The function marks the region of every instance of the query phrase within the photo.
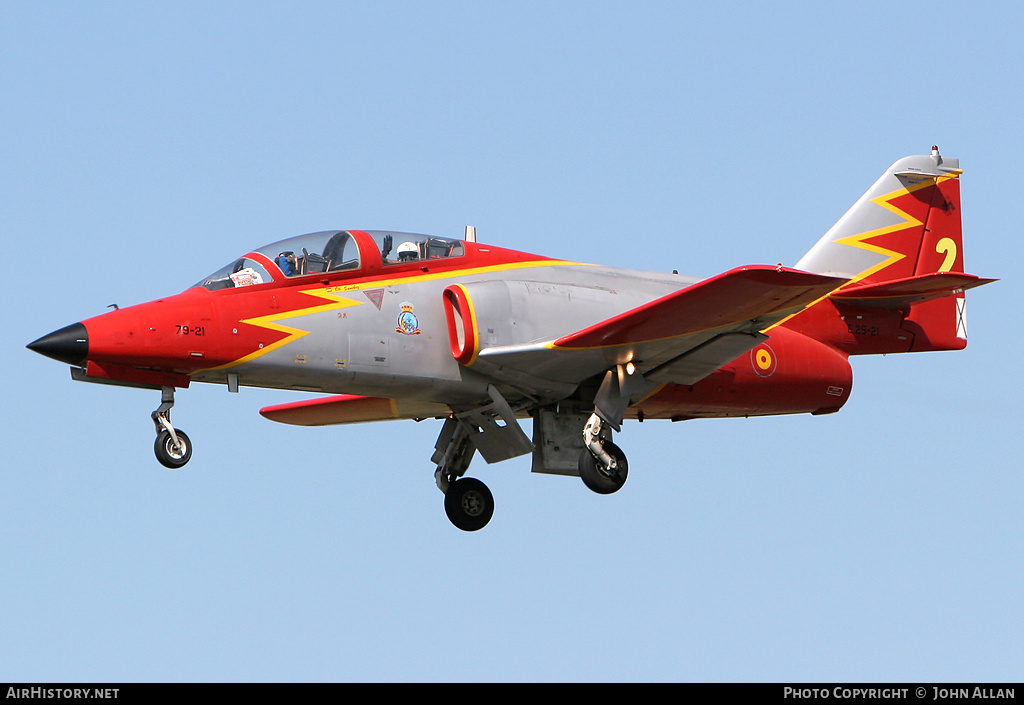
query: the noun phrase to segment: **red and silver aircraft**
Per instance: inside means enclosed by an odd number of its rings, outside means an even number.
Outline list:
[[[399,419],[443,419],[432,462],[449,520],[461,530],[479,530],[492,518],[493,498],[483,482],[463,476],[477,450],[489,464],[530,453],[534,472],[579,476],[595,493],[615,493],[627,479],[627,457],[610,439],[626,419],[683,419],[836,412],[847,402],[852,384],[851,355],[964,349],[964,290],[993,281],[964,273],[958,160],[942,158],[935,147],[930,155],[906,157],[894,163],[794,267],[742,266],[706,279],[565,261],[477,243],[471,227],[463,240],[385,231],[333,230],[286,239],[249,252],[179,294],[111,312],[62,328],[27,345],[32,350],[71,365],[73,379],[161,390],[163,403],[154,412],[156,458],[171,469],[186,465],[193,451],[189,438],[169,421],[175,390],[196,381],[226,385],[230,392],[248,386],[321,392],[329,396],[263,408],[261,414],[277,422],[313,426]],[[532,417],[532,439],[519,424]]]

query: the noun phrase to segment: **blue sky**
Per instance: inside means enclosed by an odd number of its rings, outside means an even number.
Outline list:
[[[0,493],[0,681],[604,681],[1019,681],[1024,631],[1020,445],[1021,352],[1007,329],[1021,300],[1020,173],[1007,159],[1021,149],[1021,13],[1014,3],[737,4],[548,2],[218,2],[137,3],[5,2],[0,5],[0,227],[8,253],[3,298]],[[530,475],[527,457],[470,470],[495,492],[496,516],[484,531],[465,535],[447,523],[429,461],[440,422],[306,429],[274,424],[257,415],[259,407],[301,398],[287,392],[196,386],[179,394],[173,417],[197,446],[186,470],[166,471],[152,458],[154,393],[73,383],[65,367],[23,348],[44,333],[106,310],[180,291],[240,254],[276,239],[327,228],[394,229],[457,237],[472,223],[484,242],[558,257],[705,276],[745,263],[793,264],[890,163],[933,146],[961,160],[967,271],[1002,280],[969,294],[970,347],[964,352],[854,359],[854,396],[835,416],[629,424],[615,440],[630,455],[630,482],[615,496],[595,496],[576,479]]]

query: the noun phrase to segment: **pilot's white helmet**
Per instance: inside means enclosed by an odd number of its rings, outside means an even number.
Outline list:
[[[397,249],[398,258],[400,262],[409,261],[418,259],[419,249],[416,243],[409,241],[401,244]]]

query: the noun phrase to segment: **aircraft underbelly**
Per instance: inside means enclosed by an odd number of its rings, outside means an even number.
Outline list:
[[[853,381],[852,369],[846,355],[813,339],[781,327],[771,331],[771,337],[748,352],[692,385],[666,384],[632,407],[627,416],[671,420],[803,413],[822,414],[838,411],[849,399]]]

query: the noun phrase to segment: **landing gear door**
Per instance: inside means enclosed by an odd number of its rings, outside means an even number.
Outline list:
[[[579,477],[579,463],[580,455],[584,450],[584,442],[581,430],[590,415],[585,413],[557,412],[552,410],[539,409],[534,419],[533,430],[533,440],[534,446],[532,472],[537,473],[571,476]]]

